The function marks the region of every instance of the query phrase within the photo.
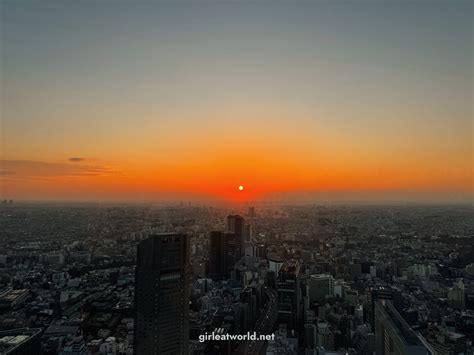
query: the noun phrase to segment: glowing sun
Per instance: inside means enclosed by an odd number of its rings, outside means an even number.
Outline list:
[[[244,186],[243,185],[239,185],[238,188],[239,191],[243,191],[244,190]]]

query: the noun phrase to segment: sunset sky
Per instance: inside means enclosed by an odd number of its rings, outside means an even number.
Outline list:
[[[1,5],[1,159],[0,170],[1,198],[20,200],[136,200],[207,199],[242,201],[260,199],[304,200],[347,200],[472,201],[473,181],[473,1],[437,1],[228,1],[26,1],[2,0]]]

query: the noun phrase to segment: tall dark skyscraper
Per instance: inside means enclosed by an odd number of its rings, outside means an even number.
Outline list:
[[[244,227],[245,229],[244,219],[242,216],[238,215],[228,215],[226,219],[226,230],[229,232],[234,233],[236,237],[239,242],[240,252],[240,256],[244,255],[245,245],[245,232]]]
[[[134,352],[138,355],[173,354],[187,354],[189,343],[189,240],[186,235],[175,233],[165,233],[152,235],[140,243],[137,248],[137,263],[135,275],[135,315]]]
[[[210,237],[209,241],[210,245],[209,252],[209,275],[213,280],[217,280],[225,277],[225,244],[224,233],[220,231],[210,231]]]
[[[235,264],[240,259],[240,241],[234,233],[217,231],[210,232],[210,243],[209,266],[209,276],[215,280],[230,278],[231,272]]]
[[[297,331],[300,317],[301,309],[300,303],[301,299],[299,280],[300,272],[300,263],[296,260],[288,260],[283,264],[278,273],[277,285],[278,301],[278,322],[287,324],[287,329]]]

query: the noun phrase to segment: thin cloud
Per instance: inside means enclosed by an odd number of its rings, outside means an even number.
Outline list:
[[[85,158],[81,157],[70,157],[68,160],[71,162],[82,162],[86,160]]]
[[[95,165],[88,165],[82,164],[78,165],[65,163],[59,163],[38,161],[22,160],[0,160],[0,164],[4,170],[0,170],[0,176],[6,176],[15,174],[15,178],[44,179],[58,177],[74,177],[101,176],[122,174],[122,172],[110,166],[94,164]]]

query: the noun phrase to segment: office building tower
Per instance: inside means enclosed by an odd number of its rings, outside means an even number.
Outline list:
[[[268,259],[269,263],[269,270],[275,273],[276,274],[278,274],[285,262],[283,259],[279,258],[270,258]]]
[[[228,215],[226,219],[226,230],[227,232],[234,233],[236,237],[239,242],[240,252],[240,256],[242,256],[244,252],[245,248],[245,230],[244,219],[242,216],[238,215]]]
[[[302,300],[299,283],[300,265],[297,260],[289,260],[284,263],[278,272],[277,285],[278,307],[278,322],[281,324],[286,324],[288,332],[294,331],[298,331],[298,325],[302,308],[300,304]]]
[[[240,296],[240,302],[243,304],[248,305],[248,308],[246,320],[247,320],[246,329],[247,330],[251,329],[251,325],[254,324],[255,321],[257,317],[257,298],[254,292],[256,291],[249,287],[247,287],[241,291]]]
[[[317,324],[317,343],[318,347],[321,347],[326,350],[330,350],[330,351],[334,350],[334,335],[330,328],[328,323],[325,321],[319,321]]]
[[[231,277],[231,273],[235,265],[240,258],[240,239],[238,239],[234,233],[217,231],[212,231],[210,234],[209,263],[209,276],[214,280],[227,279]]]
[[[379,300],[375,302],[375,328],[376,350],[376,355],[403,355],[407,354],[414,355],[420,355],[435,354],[432,348],[426,340],[416,333],[413,330],[396,309],[390,300]]]
[[[225,242],[223,232],[217,231],[210,232],[209,245],[209,275],[213,280],[217,280],[225,278]]]
[[[245,224],[244,227],[244,241],[247,242],[252,242],[253,238],[253,229],[251,224]]]
[[[134,342],[134,353],[142,355],[169,354],[188,354],[189,340],[189,240],[186,235],[175,233],[163,233],[152,235],[140,243],[137,248],[137,264],[135,274],[135,319]]]
[[[316,348],[317,346],[317,328],[315,324],[307,323],[304,326],[304,348],[307,350],[312,350]]]
[[[457,279],[457,280],[453,285],[453,287],[449,288],[447,292],[448,303],[450,307],[456,308],[459,309],[465,309],[466,307],[465,287],[464,283],[462,279]]]
[[[255,207],[253,206],[249,206],[248,211],[248,217],[253,218],[257,217],[256,216]]]
[[[256,257],[263,258],[267,258],[267,246],[264,244],[259,244],[255,246],[255,249]]]
[[[253,229],[251,224],[245,224],[244,229],[244,243],[243,256],[248,256],[255,257],[256,255],[255,249],[253,241]]]
[[[310,302],[317,301],[323,301],[326,297],[330,297],[334,296],[334,279],[331,275],[325,274],[318,274],[314,275],[311,275],[308,280],[307,285],[307,292]]]
[[[447,292],[448,304],[452,307],[458,309],[464,309],[465,307],[465,293],[464,288],[460,288],[459,286],[454,286],[456,287],[449,288]]]
[[[401,310],[403,302],[401,292],[398,288],[383,286],[379,286],[371,290],[371,299],[370,318],[372,329],[375,329],[375,305],[378,300],[390,300],[397,310]]]

